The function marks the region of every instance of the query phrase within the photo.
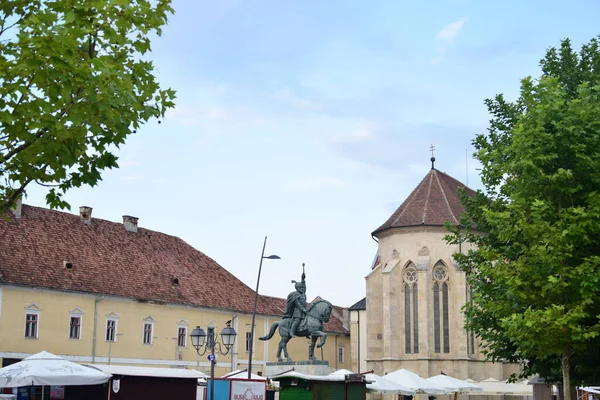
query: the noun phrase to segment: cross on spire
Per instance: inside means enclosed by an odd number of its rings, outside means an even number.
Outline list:
[[[435,147],[432,143],[429,149],[431,152],[432,156],[430,160],[431,160],[432,166],[431,168],[434,169],[434,165],[435,159],[434,155]]]

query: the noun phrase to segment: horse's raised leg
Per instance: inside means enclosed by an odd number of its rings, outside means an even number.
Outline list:
[[[321,338],[320,342],[316,345],[317,348],[321,348],[326,342],[327,333],[320,331],[314,331],[316,332],[312,332],[313,337],[313,341],[314,339],[316,342],[317,337],[320,337]]]
[[[314,352],[315,346],[318,336],[311,336],[311,340],[309,348],[309,360],[316,360],[318,359],[314,356]]]

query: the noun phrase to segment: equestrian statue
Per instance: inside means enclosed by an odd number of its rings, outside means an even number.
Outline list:
[[[273,323],[268,334],[259,338],[259,340],[270,340],[278,327],[281,338],[278,346],[277,357],[278,361],[283,361],[281,354],[283,350],[285,361],[292,361],[287,350],[287,344],[292,337],[304,337],[310,339],[309,356],[309,360],[316,360],[314,353],[315,346],[320,349],[325,343],[327,335],[322,331],[324,322],[328,322],[330,318],[332,310],[332,304],[325,300],[320,300],[316,301],[307,308],[304,263],[300,282],[292,281],[295,286],[295,291],[290,293],[287,298],[287,302],[285,312],[282,320]],[[318,338],[322,338],[318,344],[317,343]]]

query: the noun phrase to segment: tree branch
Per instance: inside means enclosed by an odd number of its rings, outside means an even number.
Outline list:
[[[17,154],[31,146],[36,141],[34,140],[30,141],[25,141],[20,145],[16,147],[10,151],[4,156],[0,158],[0,165],[4,164]],[[61,118],[76,105],[79,104],[79,99],[73,98],[70,104],[59,111],[56,117],[59,119]],[[42,136],[50,130],[47,128],[40,129],[34,136],[34,139],[38,139],[42,137]],[[83,89],[81,86],[76,92],[75,96],[79,95]]]

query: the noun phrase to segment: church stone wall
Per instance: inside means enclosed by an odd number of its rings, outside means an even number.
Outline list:
[[[465,275],[454,262],[452,254],[469,250],[466,246],[450,245],[443,239],[448,233],[444,227],[417,226],[392,229],[379,235],[379,252],[380,262],[366,278],[367,296],[368,343],[367,368],[372,369],[378,374],[388,373],[401,368],[407,368],[425,377],[444,373],[463,379],[469,378],[479,380],[488,378],[505,379],[518,367],[486,362],[478,350],[479,344],[474,336],[470,345],[471,335],[465,330],[462,307],[468,299],[468,290]],[[419,348],[417,353],[405,351],[404,303],[406,271],[407,266],[416,270],[416,280],[418,299],[418,326]],[[433,291],[436,276],[440,283],[448,282],[449,352],[444,352],[442,343],[440,352],[435,352],[434,339],[434,298]],[[436,265],[442,265],[444,276],[434,274]]]

